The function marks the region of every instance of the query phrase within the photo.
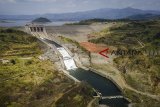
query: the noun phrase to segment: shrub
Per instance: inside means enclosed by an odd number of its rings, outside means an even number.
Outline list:
[[[16,63],[17,62],[13,59],[11,59],[10,61],[14,66]]]
[[[34,62],[31,60],[27,60],[29,61],[25,62],[25,65],[30,65]]]

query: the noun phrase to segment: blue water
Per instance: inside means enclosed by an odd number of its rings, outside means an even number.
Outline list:
[[[101,93],[102,93],[103,96],[108,96],[121,95],[121,92],[114,83],[109,80],[101,76],[96,74],[96,73],[93,72],[88,70],[89,71],[80,68],[75,71],[69,71],[70,74],[78,79],[78,80],[87,82],[88,83],[98,91]]]
[[[92,87],[102,94],[102,96],[115,96],[122,95],[121,91],[118,88],[113,82],[108,79],[105,78],[91,71],[87,70],[85,70],[80,68],[76,70],[71,70],[69,71],[70,75],[71,75],[77,79],[81,81],[84,81],[91,85]],[[127,107],[129,103],[128,101],[122,98],[118,98],[116,99],[108,99],[102,100],[98,103],[108,105],[111,107]]]

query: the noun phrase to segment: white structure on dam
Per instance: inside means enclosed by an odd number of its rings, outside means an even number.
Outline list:
[[[63,60],[67,70],[76,69],[77,67],[74,60],[69,54],[62,46],[61,48],[57,48],[57,49],[61,54],[63,56]]]

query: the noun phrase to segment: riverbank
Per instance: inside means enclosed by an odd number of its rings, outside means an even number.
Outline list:
[[[126,98],[128,98],[126,99],[132,103],[129,105],[137,105],[144,101],[148,101],[149,100],[156,103],[155,104],[155,105],[159,102],[160,98],[159,96],[150,94],[148,93],[142,92],[135,89],[131,87],[127,84],[122,76],[121,77],[120,71],[119,71],[115,68],[111,66],[113,65],[108,64],[108,67],[106,64],[105,67],[104,64],[102,68],[102,66],[96,67],[98,66],[93,66],[94,68],[93,70],[93,67],[91,71],[97,71],[95,72],[101,75],[106,78],[106,77],[114,81],[114,83],[118,85]],[[113,72],[115,73],[110,73],[110,69],[112,72],[115,71]],[[103,68],[104,66],[105,68]],[[141,100],[142,99],[144,100]]]
[[[103,63],[100,64],[95,64],[94,67],[98,72],[102,72],[109,76],[110,77],[116,82],[114,83],[121,84],[119,85],[122,89],[126,89],[126,88],[130,90],[132,90],[137,93],[149,96],[155,98],[154,96],[144,93],[138,91],[130,87],[126,84],[124,79],[121,75],[120,71],[118,71],[115,67],[114,69],[113,65],[109,64],[105,65],[107,64],[103,65]],[[89,61],[86,60],[90,60],[89,59],[89,57],[87,58],[86,53],[85,55],[84,53],[85,57],[84,58],[82,54],[80,57],[80,61],[82,61],[82,65],[84,65],[84,63],[88,65],[90,66],[90,64],[88,64]],[[73,51],[77,52],[78,51],[73,50]],[[85,60],[82,59],[86,58]],[[86,62],[84,61],[87,61],[87,64]],[[96,59],[95,61],[97,61]],[[104,68],[105,66],[105,70]]]
[[[118,81],[116,80],[109,75],[96,70],[96,69],[90,67],[89,69],[91,69],[89,70],[103,77],[108,79],[114,83],[118,88],[120,91],[121,89],[122,94],[124,90],[124,86],[123,88],[119,83],[120,82],[116,82]],[[125,97],[124,98],[131,103],[131,100],[129,98]]]

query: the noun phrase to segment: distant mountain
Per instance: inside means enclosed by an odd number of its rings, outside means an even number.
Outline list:
[[[24,20],[32,20],[38,17],[45,17],[51,20],[56,21],[62,21],[60,20],[66,21],[70,21],[68,20],[74,21],[74,20],[76,21],[90,19],[98,18],[105,19],[120,19],[135,15],[140,14],[152,14],[159,15],[160,13],[160,11],[146,10],[135,9],[133,8],[127,7],[129,8],[118,9],[114,9],[106,8],[94,10],[81,12],[67,13],[55,14],[51,14],[35,15],[0,15],[0,19],[4,19],[15,20],[19,19]]]
[[[32,22],[37,23],[43,23],[52,22],[50,20],[46,18],[41,17],[39,18],[38,18],[32,21]]]
[[[134,20],[145,20],[152,19],[156,19],[160,18],[160,15],[154,14],[137,14],[139,15],[134,15],[127,17],[127,19]]]

